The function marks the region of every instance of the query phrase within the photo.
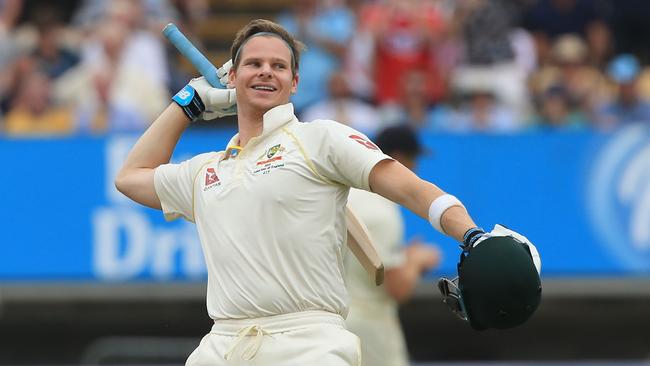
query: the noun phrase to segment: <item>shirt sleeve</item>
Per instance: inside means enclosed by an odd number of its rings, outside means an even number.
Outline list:
[[[212,153],[199,155],[189,160],[184,161],[180,163],[174,163],[164,164],[155,169],[154,182],[156,192],[161,203],[163,213],[166,220],[170,221],[182,217],[191,222],[194,222],[194,184],[197,173],[204,164],[209,161]]]
[[[316,136],[311,136],[318,150],[316,153],[312,154],[314,163],[320,174],[329,179],[344,185],[369,191],[369,175],[373,167],[380,161],[393,158],[383,153],[366,135],[336,121],[318,120],[310,123],[316,127]]]

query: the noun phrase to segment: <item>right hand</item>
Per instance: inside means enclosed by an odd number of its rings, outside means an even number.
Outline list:
[[[236,103],[236,91],[234,88],[228,89],[223,89],[212,87],[204,77],[200,77],[191,80],[188,85],[192,87],[196,92],[205,106],[205,110],[201,115],[202,119],[208,120],[237,114]]]
[[[408,261],[416,264],[421,274],[437,266],[441,261],[441,251],[436,247],[418,240],[412,240],[405,249],[405,253]]]

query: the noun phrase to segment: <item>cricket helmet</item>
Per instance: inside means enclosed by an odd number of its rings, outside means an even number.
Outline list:
[[[437,284],[443,296],[443,301],[450,306],[453,312],[462,319],[467,321],[475,330],[511,328],[522,324],[530,318],[537,308],[541,300],[541,283],[538,269],[535,264],[528,245],[510,236],[493,236],[482,241],[474,247],[462,253],[458,265],[458,276],[452,280],[442,278]]]

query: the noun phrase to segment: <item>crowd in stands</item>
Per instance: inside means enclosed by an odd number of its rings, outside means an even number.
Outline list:
[[[510,133],[547,130],[560,131],[592,130],[609,131],[628,123],[650,123],[650,2],[635,0],[296,0],[294,6],[277,15],[275,20],[308,46],[301,59],[299,89],[292,101],[301,120],[334,119],[371,135],[386,127],[405,123],[418,130],[451,133]],[[161,36],[160,31],[167,22],[174,21],[198,44],[196,27],[217,10],[209,0],[110,0],[46,1],[0,0],[0,134],[8,136],[94,134],[143,131],[169,102],[171,96],[193,76],[179,66],[177,53]],[[226,60],[213,60],[218,65]]]

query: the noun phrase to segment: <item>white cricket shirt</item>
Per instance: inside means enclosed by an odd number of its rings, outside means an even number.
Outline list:
[[[251,139],[236,157],[226,157],[224,152],[202,154],[179,164],[165,164],[156,169],[154,183],[165,217],[169,220],[180,217],[196,223],[208,270],[207,309],[212,319],[235,319],[267,316],[309,310],[323,310],[347,316],[349,300],[343,277],[343,248],[346,236],[344,209],[350,187],[369,190],[368,176],[375,164],[389,157],[383,153],[360,132],[333,121],[319,120],[309,123],[299,122],[293,113],[293,105],[289,103],[271,109],[264,115],[262,135]],[[227,146],[235,146],[239,140],[236,134]]]

